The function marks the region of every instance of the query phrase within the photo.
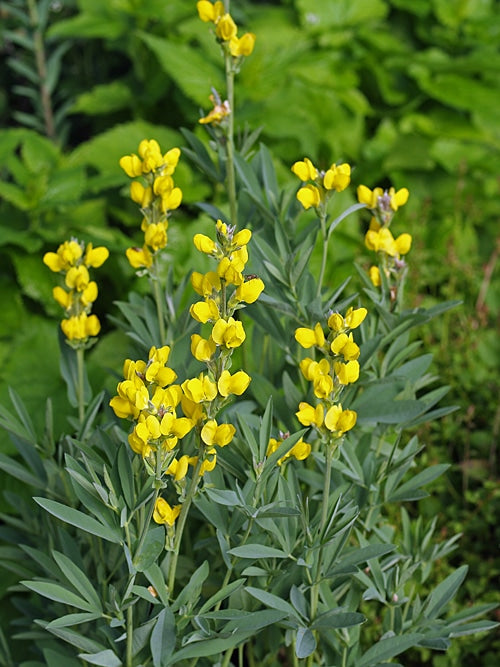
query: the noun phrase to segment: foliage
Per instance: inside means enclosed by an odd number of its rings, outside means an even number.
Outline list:
[[[325,246],[310,213],[299,217],[287,168],[306,154],[323,167],[334,157],[354,163],[356,183],[410,185],[413,196],[397,218],[411,228],[414,243],[407,299],[439,315],[431,319],[417,312],[403,326],[418,326],[424,349],[435,351],[436,365],[461,411],[427,423],[415,404],[443,395],[419,382],[426,360],[414,361],[417,340],[403,336],[384,341],[385,365],[366,368],[367,377],[347,392],[349,406],[358,407],[361,428],[370,428],[362,412],[372,406],[361,395],[390,400],[385,419],[391,419],[394,397],[415,415],[404,425],[428,446],[416,469],[424,473],[427,465],[454,461],[452,472],[435,484],[434,499],[419,501],[419,511],[429,518],[445,507],[447,537],[463,531],[460,554],[466,553],[472,571],[460,593],[472,601],[494,586],[498,565],[489,548],[497,541],[491,509],[498,501],[495,492],[498,426],[495,314],[498,310],[497,235],[498,206],[498,18],[493,2],[338,1],[309,3],[298,0],[281,3],[234,3],[234,18],[258,34],[257,47],[237,77],[238,127],[236,162],[240,221],[252,220],[251,270],[266,281],[265,296],[249,308],[247,352],[238,353],[252,377],[251,392],[240,408],[257,440],[260,433],[258,419],[272,392],[275,429],[290,430],[290,416],[305,390],[290,329],[319,321],[326,305],[343,310],[354,296],[355,284],[339,289],[352,273],[352,258],[362,256],[359,234],[366,218],[339,225],[328,248],[327,295],[318,303],[313,275],[317,280]],[[7,129],[0,131],[1,174],[0,186],[2,289],[12,297],[1,311],[2,403],[9,403],[7,385],[18,388],[34,428],[6,423],[18,436],[14,444],[2,443],[4,453],[19,452],[7,470],[29,485],[40,475],[36,493],[74,504],[61,463],[63,451],[78,459],[80,438],[67,440],[69,403],[58,370],[58,340],[49,319],[57,313],[51,297],[53,282],[39,257],[70,234],[109,248],[112,254],[102,271],[96,311],[104,325],[99,344],[85,356],[93,395],[114,391],[116,373],[125,355],[143,355],[155,340],[158,321],[142,280],[132,276],[122,253],[131,242],[140,244],[135,211],[117,190],[125,184],[117,160],[145,137],[156,137],[162,146],[185,145],[178,175],[185,196],[177,224],[171,226],[166,254],[171,263],[167,289],[173,295],[168,317],[177,314],[171,330],[185,378],[189,375],[186,308],[192,298],[182,281],[188,266],[209,270],[190,243],[191,233],[211,230],[209,218],[229,216],[224,187],[224,160],[216,157],[216,135],[205,149],[200,130],[179,132],[178,126],[194,127],[212,86],[223,92],[224,79],[210,33],[185,2],[104,3],[90,0],[75,3],[19,2],[1,4],[0,44],[11,65],[1,71],[0,116]],[[372,471],[366,443],[355,431],[348,436],[361,460],[334,462],[334,474],[351,480],[359,517],[348,531],[361,549],[367,502],[363,490]],[[50,548],[70,556],[85,571],[90,561],[80,533],[56,527],[43,515],[28,544],[38,549],[34,535],[56,534]],[[224,475],[213,482],[238,494],[253,475],[248,431],[237,443],[246,453],[246,469],[224,450]],[[455,642],[445,658],[420,652],[416,660],[463,662],[484,644],[484,657],[496,653],[492,632],[473,645]],[[297,480],[278,481],[273,493],[319,492],[318,472],[325,463],[316,455],[316,467]],[[234,504],[209,496],[222,513],[230,510],[236,542],[253,492],[250,485]],[[89,465],[115,465],[110,441],[124,442],[116,428],[105,427]],[[370,329],[363,327],[363,348],[388,335],[393,322],[371,313]],[[41,575],[7,545],[4,556],[18,579]],[[204,533],[204,515],[195,502],[193,529],[213,555],[215,537]],[[306,627],[290,569],[289,600],[303,626],[289,616],[289,632]],[[263,546],[289,517],[253,524]],[[347,190],[329,203],[332,216],[338,216],[355,201]],[[376,426],[383,463],[388,441],[397,456],[402,443]],[[19,456],[32,456],[26,442],[37,442],[40,459],[29,458],[33,470],[22,472]],[[202,618],[196,633],[219,631],[223,620]],[[463,299],[464,305],[447,312],[432,311],[445,299]],[[3,506],[8,526],[21,502],[11,496]],[[46,573],[66,585],[61,567],[45,561]],[[386,605],[385,625],[397,622],[398,606]],[[202,564],[194,550],[191,563],[180,561],[182,573]],[[45,604],[22,615],[48,619]],[[393,362],[395,379],[384,380],[380,394],[376,388]],[[54,660],[54,645],[48,640],[43,660]],[[110,421],[95,403],[100,428]],[[311,635],[303,628],[299,643],[307,648]],[[414,345],[411,359],[401,357],[405,344]],[[396,364],[401,364],[409,383],[402,386]],[[275,556],[276,573],[291,564]],[[104,317],[117,299],[120,315]],[[452,575],[452,570],[440,565],[438,580]],[[8,543],[15,542],[15,526],[6,528]],[[372,621],[378,616],[364,605],[361,612]],[[392,522],[399,526],[400,518],[385,504]],[[269,570],[259,559],[247,566]],[[24,499],[24,518],[34,516]],[[259,128],[261,144],[248,128]],[[215,569],[223,567],[223,545]],[[250,574],[261,585],[266,575]],[[126,507],[133,514],[134,506],[129,494]],[[25,629],[39,640],[46,634]],[[421,596],[431,593],[420,581]],[[384,487],[381,469],[374,477]],[[263,625],[278,618],[263,615]],[[75,539],[85,562],[76,556]],[[373,286],[364,284],[373,299]]]

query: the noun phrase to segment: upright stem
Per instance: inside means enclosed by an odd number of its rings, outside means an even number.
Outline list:
[[[328,443],[326,454],[326,467],[324,481],[322,503],[320,523],[318,530],[318,537],[321,542],[323,538],[323,534],[328,518],[330,490],[332,461],[334,449],[331,443]],[[310,617],[312,621],[316,618],[319,596],[319,587],[321,576],[321,570],[323,550],[323,544],[321,543],[318,553],[316,565],[315,579],[311,588],[311,610]],[[313,667],[314,663],[314,651],[309,657],[307,663],[307,667]]]
[[[203,460],[200,449],[198,460],[194,469],[188,491],[176,524],[176,528],[173,553],[169,566],[168,586],[170,598],[172,598],[174,590],[178,557],[183,533],[190,507],[198,485],[201,475],[201,468]]]
[[[127,609],[127,629],[126,652],[126,667],[133,667],[133,605],[129,605]]]
[[[319,277],[318,281],[316,297],[320,297],[323,284],[324,276],[326,268],[328,251],[328,235],[326,227],[326,223],[327,215],[326,211],[320,211],[320,218],[321,232],[323,241],[322,254],[322,258]]]
[[[159,275],[157,258],[154,259],[154,270],[152,278],[155,300],[156,304],[160,338],[160,344],[161,346],[166,344],[166,338],[163,303],[163,297]]]
[[[230,111],[228,118],[226,144],[226,175],[228,195],[230,211],[231,224],[235,226],[238,225],[235,173],[234,158],[234,72],[231,53],[225,53],[226,93]]]
[[[77,362],[77,389],[78,411],[80,425],[83,425],[85,410],[85,379],[84,356],[84,350],[82,346],[76,350]]]
[[[42,110],[46,136],[53,141],[56,141],[56,136],[54,118],[50,93],[47,83],[47,75],[46,56],[42,32],[40,28],[39,21],[38,12],[35,0],[28,0],[28,5],[31,24],[34,30],[33,36],[35,53],[36,64],[40,82],[40,93]]]

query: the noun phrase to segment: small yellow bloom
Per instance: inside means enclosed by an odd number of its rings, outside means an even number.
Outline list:
[[[98,289],[96,281],[90,281],[87,286],[81,293],[80,298],[81,304],[86,307],[93,303],[97,299],[98,293]]]
[[[190,313],[193,318],[194,319],[201,323],[205,323],[209,321],[214,321],[218,320],[220,316],[218,307],[214,299],[209,298],[204,301],[197,302],[190,307]]]
[[[240,395],[247,389],[250,383],[251,379],[249,375],[243,371],[239,371],[232,375],[225,369],[221,374],[221,375],[218,381],[218,391],[221,396],[226,397],[231,394]]]
[[[78,266],[74,266],[69,269],[66,274],[65,279],[65,283],[67,287],[71,289],[75,289],[81,292],[86,289],[89,283],[90,278],[88,270],[86,266],[82,264]]]
[[[61,321],[61,328],[64,334],[69,341],[84,341],[91,336],[96,336],[100,330],[100,323],[96,315],[92,315],[88,316],[85,312],[79,315],[70,317]]]
[[[307,426],[313,425],[319,428],[323,425],[324,417],[324,409],[322,404],[318,404],[316,408],[305,402],[300,402],[299,406],[299,410],[296,414],[297,419],[302,425]]]
[[[321,201],[321,195],[319,189],[314,185],[309,184],[299,189],[296,196],[298,200],[306,210],[312,207],[317,208]]]
[[[316,346],[321,348],[325,344],[325,339],[322,327],[318,322],[313,329],[302,327],[296,329],[295,334],[295,338],[297,341],[303,348],[308,349],[311,347]]]
[[[301,181],[306,182],[310,180],[315,180],[318,175],[318,171],[310,160],[306,157],[303,161],[297,161],[292,165],[291,169],[294,174],[299,177]]]
[[[333,378],[329,375],[324,375],[322,374],[315,377],[313,381],[313,390],[316,397],[321,399],[325,399],[329,397],[333,390]]]
[[[367,313],[368,312],[366,308],[362,307],[355,309],[351,306],[347,311],[344,319],[346,327],[352,329],[359,327],[366,317]]]
[[[72,305],[73,299],[72,292],[66,292],[61,286],[57,286],[53,288],[52,294],[55,300],[65,311]]]
[[[177,505],[172,508],[167,501],[160,497],[157,499],[153,513],[153,519],[156,523],[167,525],[171,527],[174,526],[175,522],[181,511],[181,505]]]
[[[346,333],[342,333],[335,337],[331,344],[331,350],[334,355],[343,355],[345,361],[355,360],[359,358],[360,352],[358,345],[354,342],[352,332],[348,336]]]
[[[404,255],[408,253],[411,248],[412,240],[412,236],[407,233],[403,233],[396,238],[395,242],[397,254]]]
[[[210,124],[219,125],[226,117],[230,115],[231,109],[228,101],[226,100],[223,102],[217,103],[215,100],[213,95],[211,95],[210,98],[214,105],[213,109],[205,116],[199,119],[199,124]]]
[[[229,13],[225,13],[216,23],[216,30],[215,30],[217,38],[225,42],[229,41],[237,35],[237,27],[233,19]]]
[[[88,243],[86,248],[84,260],[84,263],[87,267],[98,268],[108,259],[109,255],[109,251],[105,246],[101,246],[94,248],[92,243]]]
[[[216,349],[216,345],[211,336],[208,340],[203,338],[198,334],[193,334],[191,337],[191,353],[198,361],[207,362],[211,360],[215,353]]]
[[[128,155],[122,157],[119,161],[120,166],[130,178],[134,178],[142,175],[143,172],[142,167],[142,162],[138,156],[134,154]]]
[[[213,4],[207,0],[200,0],[197,4],[197,8],[200,19],[205,22],[216,22],[223,16],[224,12],[224,3],[220,0],[219,0]]]
[[[372,192],[367,186],[361,185],[357,187],[357,194],[359,203],[365,204],[369,209],[373,210],[377,208],[378,204],[379,197],[382,197],[384,193],[383,189],[379,187],[375,188]]]
[[[370,280],[375,287],[379,287],[381,284],[381,277],[379,267],[374,265],[369,268],[368,275]]]
[[[216,421],[212,419],[206,422],[201,431],[201,437],[204,443],[210,447],[216,445],[223,447],[230,443],[234,436],[236,430],[234,426],[230,424],[224,424],[218,425]]]
[[[191,402],[198,404],[205,401],[213,401],[217,394],[217,385],[206,376],[202,374],[200,377],[186,380],[181,385],[184,394]]]
[[[142,248],[136,247],[130,248],[126,250],[126,255],[128,260],[133,269],[150,268],[153,262],[153,258],[151,253],[147,246],[143,246]]]
[[[194,245],[199,251],[209,255],[211,255],[215,253],[217,247],[215,242],[209,237],[201,233],[197,233],[193,238]]]
[[[174,210],[178,208],[182,202],[182,198],[183,194],[181,189],[175,186],[173,189],[162,194],[161,201],[161,207],[163,214],[170,210]]]
[[[236,321],[233,317],[229,317],[228,320],[218,319],[214,325],[212,331],[212,338],[216,344],[228,348],[235,348],[240,346],[244,342],[246,335],[241,321]]]
[[[230,39],[229,46],[230,52],[233,57],[249,56],[253,51],[256,39],[255,34],[251,33],[246,33],[240,38],[235,36]]]
[[[233,238],[233,244],[238,247],[244,246],[248,244],[251,239],[252,233],[250,229],[244,228],[235,234]]]
[[[345,385],[356,382],[359,377],[360,368],[359,364],[357,360],[353,360],[346,363],[339,362],[335,362],[334,366],[334,370],[338,381],[341,385]]]
[[[167,226],[166,222],[160,222],[156,223],[152,223],[147,226],[145,233],[145,243],[155,251],[164,248],[167,244]]]
[[[349,410],[343,410],[341,404],[330,407],[325,416],[325,425],[327,429],[339,437],[349,430],[353,428],[356,423],[357,415],[355,411]]]
[[[56,253],[52,252],[45,253],[42,261],[54,272],[66,271],[75,265],[82,255],[83,251],[81,245],[75,240],[65,242],[59,246]]]
[[[351,169],[350,164],[344,163],[338,166],[334,164],[326,172],[323,179],[323,185],[328,191],[333,189],[340,192],[346,189],[350,183]]]
[[[237,301],[244,302],[250,304],[255,302],[259,297],[264,288],[264,282],[259,278],[253,278],[244,282],[239,286],[237,288],[235,294]]]
[[[182,455],[179,459],[174,458],[167,469],[166,473],[174,477],[175,481],[179,481],[185,478],[188,470],[189,464],[189,458],[191,458],[186,455]]]
[[[396,192],[392,186],[389,190],[390,201],[391,207],[394,211],[397,211],[399,207],[407,203],[409,196],[409,192],[407,188],[402,188]]]

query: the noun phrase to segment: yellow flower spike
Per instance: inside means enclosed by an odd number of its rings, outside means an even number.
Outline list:
[[[313,329],[302,327],[296,329],[295,334],[295,338],[302,348],[308,349],[314,346],[321,347],[325,344],[325,339],[322,327],[318,322]]]
[[[259,278],[253,278],[246,281],[237,287],[235,294],[237,300],[249,304],[253,303],[257,300],[264,289],[264,282]]]
[[[203,338],[198,334],[193,334],[191,337],[191,353],[196,360],[203,362],[207,362],[211,360],[215,353],[216,349],[216,345],[211,336],[208,340]]]
[[[299,407],[299,411],[295,413],[298,420],[302,425],[307,426],[315,425],[318,429],[323,425],[324,417],[324,409],[322,404],[318,404],[316,408],[305,402],[300,402]]]
[[[233,19],[229,13],[225,13],[216,23],[216,28],[215,32],[218,39],[225,42],[229,41],[237,35],[237,27]]]
[[[304,160],[295,162],[292,166],[291,170],[301,181],[306,182],[310,180],[315,180],[318,175],[318,171],[313,164],[308,158],[304,158]]]
[[[338,381],[341,385],[347,385],[353,383],[357,381],[359,377],[360,368],[359,364],[357,360],[353,360],[346,363],[339,362],[335,362],[334,366],[334,370]]]
[[[240,38],[235,36],[230,39],[229,46],[230,52],[233,57],[249,56],[253,52],[255,44],[256,38],[255,34],[251,33],[246,33]]]
[[[216,243],[209,237],[201,233],[197,233],[193,238],[193,242],[195,246],[199,251],[204,253],[210,255],[214,254],[217,248]]]
[[[205,323],[209,321],[216,321],[219,319],[220,315],[218,307],[216,303],[213,299],[209,298],[204,301],[197,302],[190,307],[190,314],[195,320],[201,323]]]
[[[307,210],[312,207],[317,208],[321,201],[321,197],[319,189],[315,186],[310,184],[299,189],[297,193],[296,197],[303,207]]]
[[[347,311],[344,320],[346,327],[350,329],[354,329],[360,326],[366,317],[367,313],[368,312],[366,308],[362,307],[355,309],[351,306]]]
[[[341,436],[346,432],[355,426],[357,418],[357,414],[355,411],[347,410],[343,410],[341,405],[339,404],[331,407],[327,412],[325,416],[325,425],[327,429],[333,433],[336,433],[339,438]]]
[[[218,319],[214,325],[212,331],[212,338],[218,346],[222,346],[228,349],[239,347],[244,342],[246,335],[241,321],[236,321],[232,316],[228,320]]]
[[[147,246],[143,246],[142,248],[136,247],[130,248],[126,250],[126,255],[129,262],[133,269],[151,268],[153,262],[153,258],[151,253]]]
[[[128,155],[122,157],[119,161],[120,166],[130,178],[134,178],[142,175],[142,162],[138,156],[134,154]]]
[[[153,513],[153,520],[160,525],[164,524],[173,527],[178,516],[179,516],[181,509],[181,505],[177,505],[172,508],[167,501],[160,497],[156,501]]]
[[[397,254],[401,255],[405,255],[410,251],[412,243],[412,237],[409,233],[404,233],[399,235],[395,241],[396,248]]]
[[[251,379],[249,375],[243,371],[239,371],[232,375],[225,369],[221,374],[217,384],[219,393],[221,396],[226,397],[230,394],[239,395],[243,394],[249,386]]]
[[[379,287],[381,284],[381,280],[380,271],[378,267],[373,265],[369,268],[368,273],[369,278],[372,283],[375,287]]]
[[[55,301],[66,311],[73,303],[73,299],[72,292],[66,292],[61,286],[57,286],[53,288],[52,294]]]
[[[389,190],[390,202],[391,207],[393,211],[397,211],[399,207],[400,207],[407,203],[409,196],[409,192],[407,188],[402,188],[396,192],[392,186]]]
[[[92,243],[88,243],[86,247],[85,255],[84,259],[84,263],[87,267],[98,268],[108,259],[109,255],[109,251],[105,246],[101,246],[94,248]]]
[[[224,424],[218,425],[216,421],[213,419],[206,422],[201,431],[201,438],[206,445],[210,446],[218,445],[219,447],[223,447],[230,443],[233,438],[236,431],[235,427],[230,424]]]
[[[338,193],[346,189],[350,183],[351,171],[350,164],[344,163],[340,165],[332,165],[328,171],[324,174],[323,183],[324,187],[328,190],[335,189]]]
[[[357,344],[353,340],[353,336],[351,332],[348,336],[346,333],[341,333],[331,342],[331,352],[336,355],[343,355],[345,361],[358,360],[360,353],[360,349]]]

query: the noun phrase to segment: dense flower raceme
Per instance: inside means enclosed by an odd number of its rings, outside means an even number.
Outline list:
[[[61,328],[69,344],[75,348],[86,346],[91,338],[97,336],[100,330],[100,322],[96,315],[91,314],[92,306],[98,295],[98,289],[95,281],[90,280],[89,268],[98,268],[105,262],[109,255],[109,251],[104,247],[95,247],[90,243],[86,245],[74,238],[61,244],[56,252],[48,252],[43,256],[43,261],[53,272],[62,274],[64,278],[64,287],[58,286],[53,289],[53,297],[65,312],[65,318],[61,323]]]
[[[130,189],[131,199],[138,204],[143,215],[141,229],[144,234],[144,243],[142,247],[129,248],[126,253],[129,261],[133,268],[147,271],[152,267],[155,255],[167,245],[167,238],[168,220],[170,212],[178,208],[182,200],[182,190],[174,184],[173,175],[180,156],[180,149],[174,148],[163,154],[157,141],[144,139],[138,146],[138,155],[134,154],[123,156],[120,160],[120,166],[130,178],[137,179],[132,181]]]
[[[214,3],[207,0],[200,0],[197,4],[197,8],[200,19],[205,22],[214,24],[216,37],[221,44],[224,50],[234,58],[238,60],[243,57],[251,55],[253,51],[256,37],[253,33],[248,32],[239,37],[237,36],[238,28],[231,15],[225,11],[224,3],[219,0]]]
[[[409,192],[405,187],[397,191],[391,187],[388,191],[376,186],[373,191],[361,184],[357,189],[358,201],[366,205],[373,215],[370,226],[365,236],[365,246],[379,255],[381,267],[390,284],[391,292],[397,289],[391,283],[392,276],[397,280],[402,274],[406,267],[403,256],[407,254],[411,248],[412,238],[410,234],[404,232],[395,238],[389,228],[397,210],[406,203],[409,197]],[[379,266],[372,265],[369,270],[369,276],[372,283],[378,287],[381,283],[381,275]]]
[[[318,323],[313,328],[301,327],[296,330],[295,338],[304,349],[316,348],[322,357],[318,362],[308,356],[300,362],[300,369],[305,378],[312,383],[313,392],[318,401],[314,406],[302,401],[296,414],[301,425],[314,427],[324,442],[335,443],[348,431],[355,426],[357,415],[353,410],[343,409],[339,400],[344,387],[358,380],[360,369],[358,360],[360,352],[358,345],[354,342],[352,331],[362,323],[367,313],[365,308],[349,309],[344,316],[336,312],[331,313],[327,321],[328,331],[325,335],[322,324]]]
[[[326,204],[326,203],[333,192],[340,192],[346,189],[350,183],[351,172],[351,168],[349,164],[343,163],[339,165],[333,164],[325,171],[318,170],[307,156],[303,161],[297,161],[292,165],[291,170],[304,184],[297,192],[297,198],[305,209],[313,208],[317,209]]]

